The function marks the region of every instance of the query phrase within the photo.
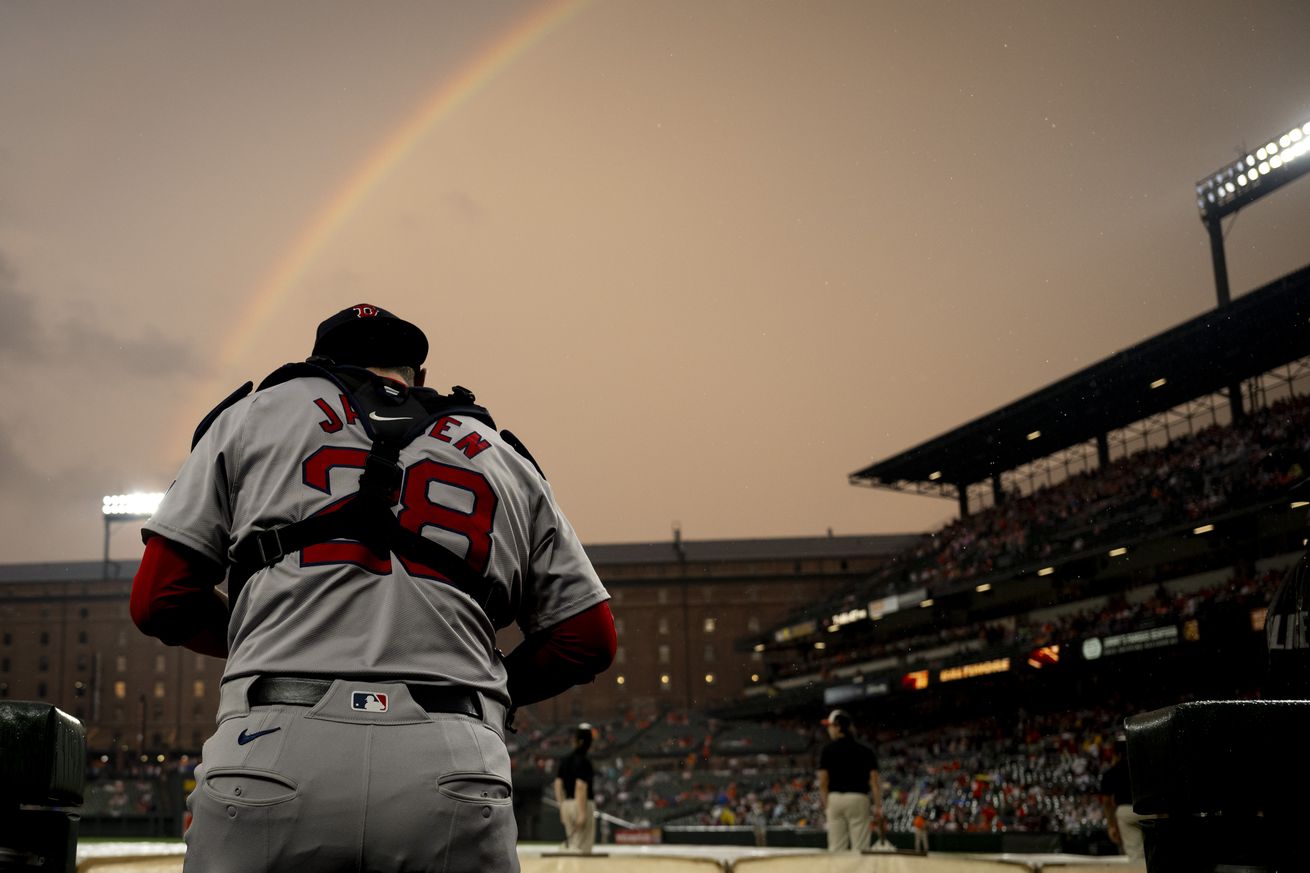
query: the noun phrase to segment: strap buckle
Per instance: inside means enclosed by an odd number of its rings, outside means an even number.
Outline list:
[[[286,554],[280,536],[279,528],[273,528],[255,534],[255,544],[258,548],[260,561],[266,566],[271,566],[279,562]]]

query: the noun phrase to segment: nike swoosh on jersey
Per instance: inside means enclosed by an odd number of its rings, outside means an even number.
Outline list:
[[[388,416],[381,416],[376,413],[376,411],[370,411],[368,416],[371,420],[378,421],[387,421],[412,420],[413,417],[409,416],[398,416],[394,417]]]
[[[243,729],[237,739],[238,745],[244,745],[262,736],[281,730],[280,726],[249,733]]]

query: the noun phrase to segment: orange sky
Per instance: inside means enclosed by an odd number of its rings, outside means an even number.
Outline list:
[[[850,487],[847,475],[1214,306],[1208,247],[1192,196],[1194,181],[1258,140],[1310,119],[1310,67],[1303,59],[1310,7],[1302,3],[591,2],[581,3],[274,4],[30,3],[0,9],[0,350],[0,378],[9,411],[0,421],[0,562],[98,558],[101,494],[168,486],[196,418],[237,384],[307,353],[316,321],[349,303],[374,301],[422,325],[433,341],[432,382],[467,385],[534,450],[585,542],[665,540],[676,522],[690,539],[922,531],[952,517],[953,502]],[[1241,213],[1228,231],[1227,252],[1235,295],[1310,261],[1310,181],[1302,180]],[[134,529],[115,531],[115,557],[140,553]]]

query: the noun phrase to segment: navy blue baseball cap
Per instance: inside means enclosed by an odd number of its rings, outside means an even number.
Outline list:
[[[359,366],[408,366],[418,369],[426,358],[429,347],[427,337],[418,327],[386,310],[371,304],[362,303],[341,310],[318,325],[312,355],[329,358],[337,363]]]

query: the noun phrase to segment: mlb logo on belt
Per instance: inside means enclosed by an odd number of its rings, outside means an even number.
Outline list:
[[[370,691],[353,691],[352,695],[351,706],[354,711],[383,712],[388,711],[388,695],[382,692]]]

